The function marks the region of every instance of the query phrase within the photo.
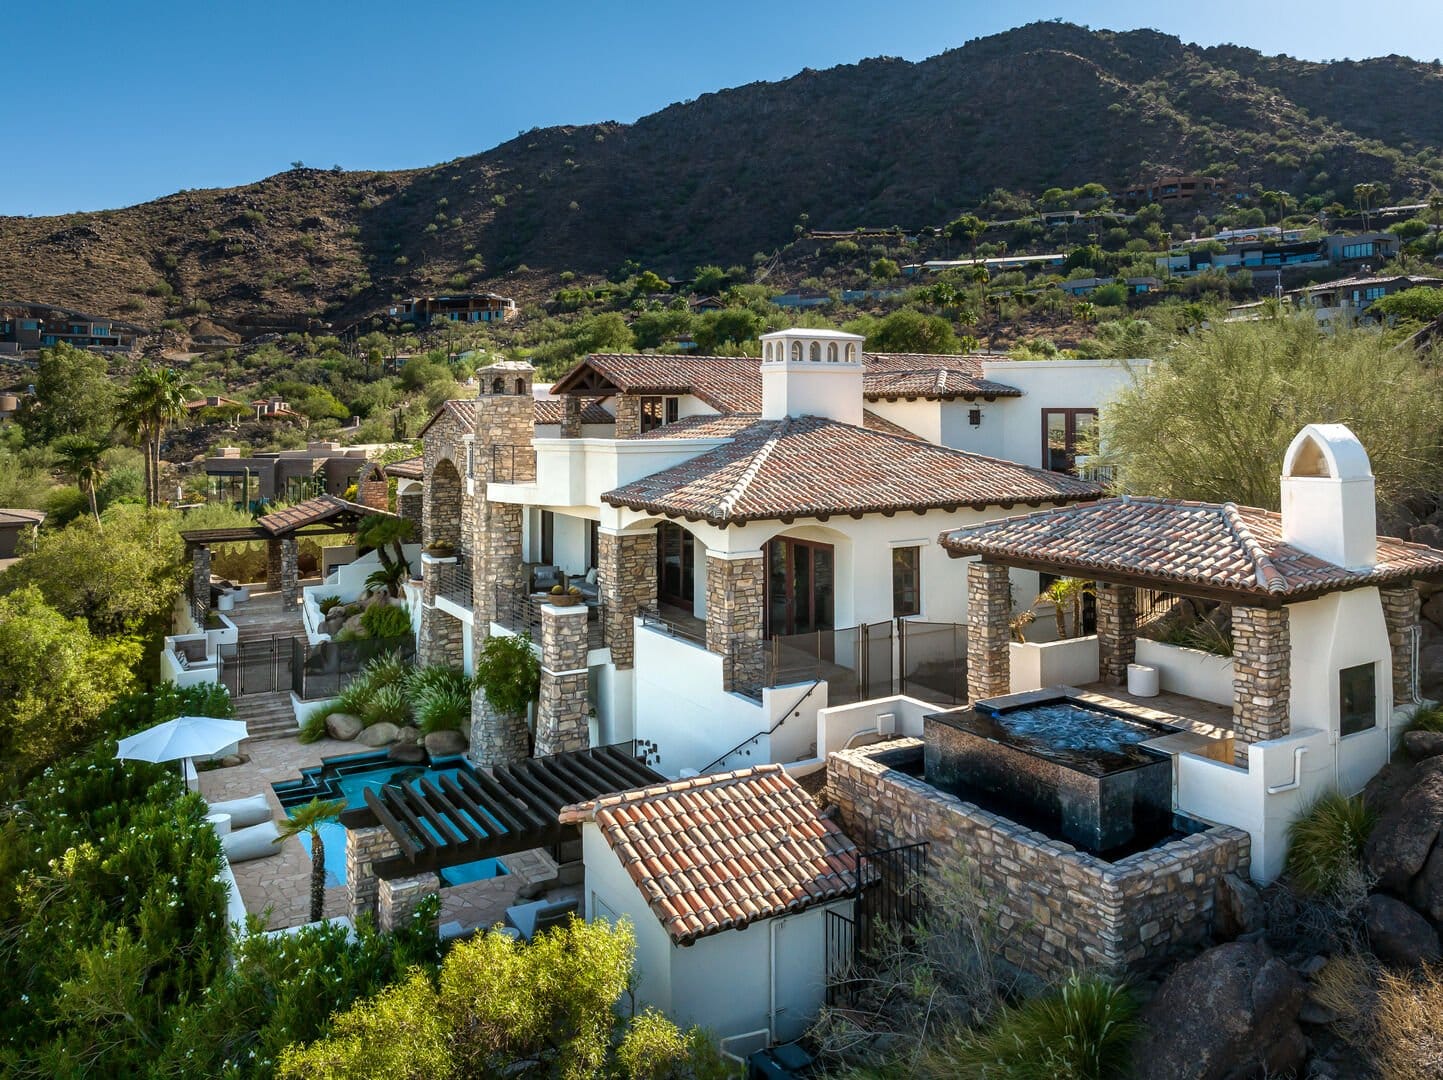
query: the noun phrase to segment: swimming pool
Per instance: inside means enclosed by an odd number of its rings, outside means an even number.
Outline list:
[[[348,809],[364,807],[366,790],[378,791],[389,784],[407,784],[418,789],[420,778],[427,777],[434,782],[443,776],[453,777],[475,772],[463,757],[434,760],[430,766],[403,764],[392,761],[383,752],[358,754],[326,759],[319,765],[303,770],[300,779],[275,783],[273,787],[286,813],[317,798],[324,800],[342,799]],[[318,829],[323,843],[327,888],[344,884],[346,880],[346,829],[337,821],[322,823]],[[501,859],[491,858],[443,869],[439,875],[443,885],[454,885],[501,876],[509,872]],[[309,855],[311,847],[310,835],[302,834],[299,839]],[[487,814],[487,825],[504,830],[501,823]]]

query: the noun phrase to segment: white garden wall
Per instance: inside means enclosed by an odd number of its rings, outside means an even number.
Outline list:
[[[1159,670],[1159,689],[1231,707],[1233,701],[1234,662],[1232,658],[1220,656],[1201,650],[1140,638],[1136,642],[1136,662]]]
[[[1099,646],[1096,634],[1083,637],[1050,642],[1009,642],[1010,678],[1010,692],[1016,693],[1060,685],[1079,686],[1096,682],[1099,677]]]

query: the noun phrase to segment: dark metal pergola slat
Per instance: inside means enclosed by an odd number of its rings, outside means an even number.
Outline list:
[[[559,754],[484,771],[421,778],[417,785],[397,784],[365,792],[365,807],[347,811],[340,820],[348,829],[381,825],[396,839],[401,853],[373,863],[377,876],[387,879],[443,870],[449,867],[555,844],[577,831],[577,826],[561,826],[558,813],[562,807],[613,793],[665,782],[665,777],[632,756],[631,743]]]

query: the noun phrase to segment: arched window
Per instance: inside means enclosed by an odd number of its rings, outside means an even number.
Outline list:
[[[814,341],[810,343],[809,358],[812,361],[820,362],[822,358],[821,347],[819,342]]]
[[[795,361],[800,361],[803,357],[802,345],[800,341],[793,341],[791,348],[791,359]]]
[[[525,396],[525,383],[523,378],[518,378],[516,381],[516,396]]]
[[[855,343],[848,343],[846,347],[846,359],[849,363],[856,359],[856,347]]]
[[[773,359],[773,342],[769,341],[764,344],[764,361],[770,361]]]
[[[827,353],[827,358],[828,362],[834,363],[838,361],[839,357],[838,352],[838,348],[837,343],[833,342],[828,344]]]
[[[498,377],[493,380],[491,390],[492,394],[500,394],[504,393],[504,384],[502,378]]]

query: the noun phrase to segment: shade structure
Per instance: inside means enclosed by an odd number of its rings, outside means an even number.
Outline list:
[[[208,757],[247,737],[247,726],[243,721],[201,716],[182,716],[155,726],[132,736],[119,740],[117,758],[161,762],[198,757]]]

